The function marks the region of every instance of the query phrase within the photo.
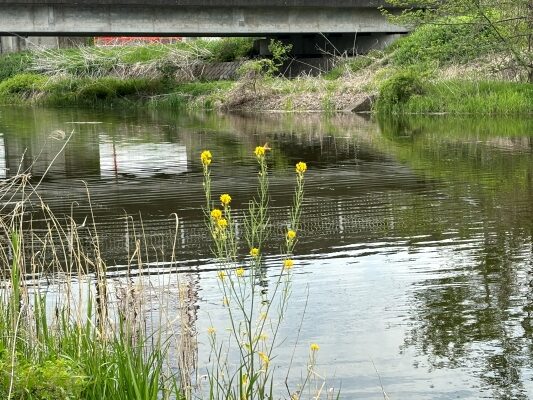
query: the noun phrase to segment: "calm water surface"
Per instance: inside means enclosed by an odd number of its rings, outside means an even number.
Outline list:
[[[265,115],[255,116],[206,115],[65,109],[0,108],[0,179],[12,176],[20,168],[30,168],[35,183],[42,179],[39,191],[58,216],[73,215],[79,225],[91,214],[84,181],[89,189],[105,260],[114,274],[120,276],[135,239],[130,230],[142,220],[148,251],[161,262],[149,267],[168,278],[168,290],[186,290],[188,301],[187,318],[198,334],[198,366],[201,374],[209,363],[206,331],[208,326],[227,327],[203,223],[200,151],[209,148],[215,157],[213,193],[230,192],[238,213],[255,192],[255,164],[251,154],[256,145],[269,143],[271,151],[273,223],[281,232],[293,192],[293,165],[303,159],[309,164],[301,240],[298,247],[291,304],[281,337],[287,338],[277,353],[278,376],[284,377],[298,326],[302,320],[302,332],[293,363],[294,376],[299,376],[305,365],[309,343],[320,343],[319,371],[328,377],[328,386],[341,387],[343,399],[383,399],[377,372],[390,399],[533,399],[533,120],[429,117],[379,122],[351,115],[330,117]],[[172,248],[175,225],[173,212],[180,218],[177,243],[178,273],[165,273],[164,252]],[[280,260],[274,256],[266,259],[266,288],[277,272]],[[66,148],[56,156],[72,134]],[[167,308],[177,307],[177,300]]]

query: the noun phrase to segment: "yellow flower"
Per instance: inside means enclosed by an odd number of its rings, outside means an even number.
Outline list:
[[[232,199],[230,195],[228,194],[223,194],[220,196],[220,200],[223,206],[228,206]]]
[[[258,352],[258,355],[260,359],[266,367],[270,362],[270,360],[267,354],[263,352]]]
[[[226,276],[226,272],[224,271],[219,271],[218,274],[217,273],[219,279],[224,280]]]
[[[214,327],[209,327],[207,330],[207,331],[209,335],[213,335],[217,332],[216,331]]]
[[[291,269],[294,265],[294,261],[291,259],[285,259],[283,262],[284,269]]]
[[[222,216],[222,211],[218,209],[213,209],[211,212],[211,217],[215,219],[216,220],[220,219]]]
[[[260,316],[260,320],[262,321],[266,320],[267,316],[268,316],[266,312],[261,312]]]
[[[208,166],[211,164],[212,160],[212,155],[210,151],[208,150],[206,150],[201,153],[201,161],[204,166]]]
[[[306,172],[307,168],[307,166],[305,162],[298,162],[296,165],[296,172],[301,175]]]
[[[262,341],[266,341],[268,338],[268,336],[267,335],[263,333],[264,334],[262,334],[257,338]]]
[[[254,151],[254,154],[259,158],[264,156],[266,152],[266,147],[264,146],[257,146]]]
[[[319,350],[320,348],[318,344],[314,343],[313,342],[310,346],[310,350],[313,352],[315,352]]]
[[[290,240],[293,240],[296,236],[296,232],[293,230],[288,230],[287,234],[287,238]]]
[[[235,273],[238,278],[239,276],[239,278],[244,276],[245,272],[246,271],[242,268],[239,268],[235,270]]]
[[[227,227],[228,223],[226,219],[222,218],[221,218],[217,220],[217,226],[222,229],[225,229]]]
[[[241,380],[242,378],[242,384],[245,385],[247,384],[248,380],[248,376],[247,374],[243,374]]]
[[[250,251],[250,255],[255,258],[259,256],[259,249],[257,248],[252,248]]]
[[[224,306],[228,306],[229,305],[229,301],[227,297],[223,297],[223,298],[222,302]]]

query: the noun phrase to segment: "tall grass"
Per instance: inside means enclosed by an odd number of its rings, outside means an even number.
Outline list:
[[[92,226],[88,245],[79,235],[79,227],[73,219],[59,220],[38,195],[28,175],[21,174],[2,183],[0,188],[2,245],[0,253],[0,262],[2,278],[0,292],[0,398],[9,400],[126,399],[147,400],[182,398],[178,375],[167,368],[167,350],[170,345],[164,334],[164,321],[160,321],[160,328],[148,330],[143,321],[143,306],[131,308],[132,285],[126,291],[130,299],[122,303],[112,300],[119,295],[116,285],[110,285],[106,276],[107,267],[100,252],[98,233]],[[29,216],[40,214],[39,224]],[[138,293],[144,289],[135,285]],[[142,251],[139,245],[135,252]]]
[[[421,114],[430,113],[467,114],[498,114],[502,115],[521,114],[533,114],[533,87],[529,84],[506,82],[458,80],[438,80],[426,82],[413,78],[400,81],[401,76],[397,75],[388,81],[382,86],[378,106],[380,112],[394,113],[398,114],[407,113],[416,113]]]

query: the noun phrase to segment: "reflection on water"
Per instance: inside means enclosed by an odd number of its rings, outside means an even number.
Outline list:
[[[150,266],[154,287],[162,278],[172,290],[169,303],[159,312],[173,310],[198,333],[198,359],[189,351],[179,355],[184,364],[208,365],[206,330],[212,324],[225,325],[207,239],[203,228],[200,150],[210,149],[215,156],[213,193],[230,192],[235,202],[237,221],[254,191],[254,162],[250,156],[255,145],[267,143],[272,147],[272,217],[275,230],[281,231],[288,214],[295,161],[308,161],[307,194],[292,301],[282,336],[288,338],[279,354],[292,352],[294,329],[303,317],[302,334],[293,365],[305,365],[308,342],[320,343],[320,367],[345,398],[382,399],[375,363],[387,394],[394,399],[524,399],[533,396],[533,238],[533,120],[479,119],[432,117],[375,122],[355,116],[234,116],[68,110],[0,108],[0,172],[11,177],[19,168],[30,169],[36,182],[48,171],[39,190],[58,215],[71,215],[80,225],[91,213],[83,180],[89,189],[104,256],[118,283],[124,273],[127,258],[136,241],[131,226],[139,227],[141,218],[148,249],[161,261]],[[177,271],[168,271],[168,261],[157,250],[172,250],[176,224],[171,214],[179,215],[176,248],[178,256]],[[184,348],[195,349],[191,336],[183,335]],[[276,266],[279,260],[267,257],[266,267]],[[289,363],[288,356],[275,360],[281,367]],[[276,275],[269,267],[266,278]],[[70,142],[60,151],[71,134]]]

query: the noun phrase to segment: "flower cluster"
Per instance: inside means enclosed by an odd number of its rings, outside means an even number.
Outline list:
[[[222,218],[222,211],[219,209],[213,209],[211,212],[211,217],[216,220]]]
[[[228,206],[232,199],[230,195],[228,194],[222,194],[220,197],[221,204],[225,207]]]
[[[299,175],[303,175],[306,172],[307,168],[307,164],[304,162],[298,162],[296,165],[296,171]]]
[[[212,160],[212,155],[210,151],[208,150],[204,150],[201,154],[201,161],[203,165],[207,167],[208,166],[211,164]]]
[[[257,146],[254,151],[254,153],[258,158],[260,157],[264,157],[266,153],[266,148],[263,146]]]
[[[225,229],[228,225],[228,221],[224,218],[220,218],[215,222],[217,222],[217,226],[221,229]]]
[[[289,270],[294,266],[294,262],[293,260],[289,258],[290,259],[286,259],[283,261],[283,265],[284,269]]]

